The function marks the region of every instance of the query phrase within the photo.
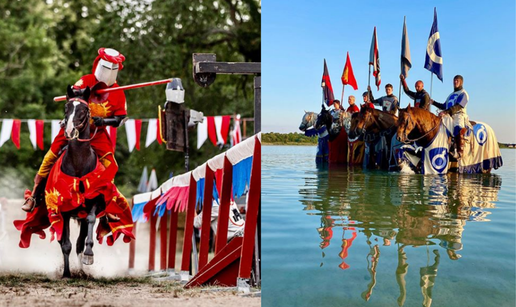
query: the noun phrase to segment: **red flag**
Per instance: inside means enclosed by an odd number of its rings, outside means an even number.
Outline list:
[[[217,135],[215,126],[214,117],[213,116],[209,116],[207,117],[208,127],[208,136],[210,140],[214,145],[215,146],[217,146]]]
[[[348,51],[345,65],[341,79],[343,84],[344,85],[348,84],[352,86],[354,90],[358,89],[357,83],[353,72],[352,66],[350,60],[349,53]]]
[[[140,119],[136,119],[135,122],[135,128],[136,140],[135,147],[138,149],[136,150],[140,150],[140,138],[141,132],[142,120]]]
[[[227,115],[226,116],[222,116],[221,137],[222,136],[224,144],[226,144],[230,126],[230,120],[231,116]]]
[[[44,120],[36,120],[36,142],[39,148],[42,150],[44,149],[44,137],[43,139],[44,133]]]
[[[14,119],[13,122],[13,127],[11,133],[12,141],[18,150],[20,147],[20,136],[21,120],[17,119]]]
[[[324,99],[327,106],[331,106],[333,104],[334,96],[332,87],[325,59],[324,60],[324,68],[321,85],[323,89]]]
[[[378,47],[378,42],[377,38],[376,27],[374,27],[373,37],[372,39],[370,51],[370,56],[369,65],[373,65],[373,75],[375,78],[375,83],[379,91],[379,87],[381,83],[380,68],[379,56]]]

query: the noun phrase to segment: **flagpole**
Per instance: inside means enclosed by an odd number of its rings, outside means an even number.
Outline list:
[[[341,98],[340,103],[341,101],[341,107],[343,103],[344,91],[345,85],[343,83]]]
[[[431,86],[430,93],[430,97],[432,97],[432,93],[433,83],[433,74],[431,71]]]
[[[371,70],[371,66],[369,63],[368,67],[369,65],[369,69],[368,84],[368,88],[370,86],[370,82]]]
[[[399,96],[398,103],[399,108],[401,105],[401,95],[402,97],[401,92],[401,82],[400,80],[399,89],[399,94],[398,98]]]

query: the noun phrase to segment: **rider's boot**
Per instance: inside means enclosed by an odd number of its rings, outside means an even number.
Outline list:
[[[57,159],[57,155],[55,155],[50,149],[45,156],[38,172],[34,179],[34,186],[32,192],[28,196],[26,192],[26,199],[21,209],[27,212],[31,212],[35,208],[36,204],[35,196],[38,188],[42,182],[44,178],[46,178]]]
[[[32,191],[31,193],[28,189],[25,193],[25,201],[21,209],[27,212],[32,212],[36,205],[36,194],[38,189],[44,178],[39,175],[39,173],[35,175],[34,182],[34,186]]]
[[[462,128],[458,134],[455,138],[456,148],[457,154],[459,160],[463,155],[464,145],[464,141],[465,135],[467,131],[467,128]]]

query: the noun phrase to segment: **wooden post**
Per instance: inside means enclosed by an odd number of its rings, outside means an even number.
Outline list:
[[[129,247],[129,271],[134,270],[135,260],[135,252],[136,244],[135,240],[131,240]],[[137,223],[138,222],[134,222],[133,225],[133,233],[136,237]]]
[[[253,156],[251,175],[248,199],[243,241],[242,246],[242,250],[238,278],[241,280],[246,280],[250,279],[253,252],[255,244],[255,238],[257,223],[258,212],[260,207],[261,183],[261,145],[257,137],[255,137],[255,144]]]
[[[233,167],[231,163],[225,155],[224,160],[224,164],[221,193],[218,219],[216,241],[215,250],[215,254],[218,254],[227,243],[227,235],[229,219],[230,203],[231,199],[232,181],[232,171]]]
[[[175,271],[176,247],[177,243],[177,238],[178,216],[178,211],[177,211],[173,209],[171,211],[169,231],[169,240],[168,263],[168,271],[172,271],[173,274]]]
[[[209,242],[211,227],[211,215],[213,196],[213,186],[214,174],[210,167],[206,165],[205,181],[204,194],[202,212],[202,223],[200,244],[199,255],[199,272],[207,264],[208,260],[209,246]]]
[[[163,215],[160,219],[160,270],[162,271],[166,271],[167,267],[167,217],[168,215],[166,211],[165,211]]]
[[[152,215],[153,211],[151,214],[150,221],[150,236],[149,243],[150,241],[149,252],[149,259],[148,268],[149,272],[151,272],[155,270],[155,261],[156,241],[156,232],[157,216],[153,214]]]
[[[192,243],[193,229],[193,222],[195,213],[196,195],[196,189],[197,191],[196,182],[191,174],[190,182],[188,202],[186,214],[183,245],[182,254],[181,270],[182,280],[184,280],[183,276],[188,275],[191,258]]]

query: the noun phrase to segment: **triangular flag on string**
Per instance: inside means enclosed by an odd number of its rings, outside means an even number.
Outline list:
[[[135,119],[130,119],[125,122],[125,127],[128,145],[128,151],[131,152],[132,152],[135,146],[136,142]]]
[[[13,126],[13,119],[3,119],[2,122],[2,129],[0,133],[0,147],[8,140],[10,139]]]
[[[197,126],[197,149],[199,149],[203,144],[206,140],[208,136],[208,132],[207,125],[208,127],[208,122],[206,117],[203,117],[203,121],[198,123]]]
[[[155,169],[152,169],[148,182],[147,187],[147,192],[149,192],[153,191],[158,188],[158,182],[156,173]]]
[[[135,127],[136,141],[135,146],[137,150],[140,150],[140,140],[141,132],[142,120],[140,119],[136,119],[135,122]]]
[[[145,147],[149,147],[149,145],[153,143],[156,139],[157,135],[157,119],[149,119],[148,128],[147,130],[146,145]]]
[[[13,119],[12,137],[12,141],[18,150],[20,147],[20,134],[21,124],[21,120],[17,119],[15,119],[14,121]]]
[[[35,151],[37,147],[36,138],[37,140],[36,129],[36,120],[32,119],[28,119],[27,122],[28,127],[29,131],[29,137],[34,149]]]
[[[207,116],[208,135],[208,136],[210,140],[213,144],[215,146],[217,146],[217,135],[214,118],[213,116],[209,116],[208,118]]]
[[[240,119],[241,118],[240,114],[237,114],[234,121],[233,131],[232,136],[232,140],[233,146],[234,146],[241,142],[241,138]]]
[[[225,144],[224,139],[222,135],[222,123],[223,119],[222,116],[215,116],[214,119],[215,126],[217,138],[217,142],[216,145],[223,144]]]
[[[148,174],[147,167],[145,166],[142,173],[137,190],[142,193],[147,192],[148,178]]]
[[[41,151],[42,150],[44,149],[44,120],[36,120],[36,142]]]
[[[53,142],[53,141],[58,134],[61,128],[60,125],[60,120],[52,120],[51,123],[51,142]]]
[[[222,116],[222,120],[221,133],[220,133],[223,139],[223,144],[226,144],[227,142],[228,135],[230,126],[230,122],[231,116],[227,115],[226,116]]]

